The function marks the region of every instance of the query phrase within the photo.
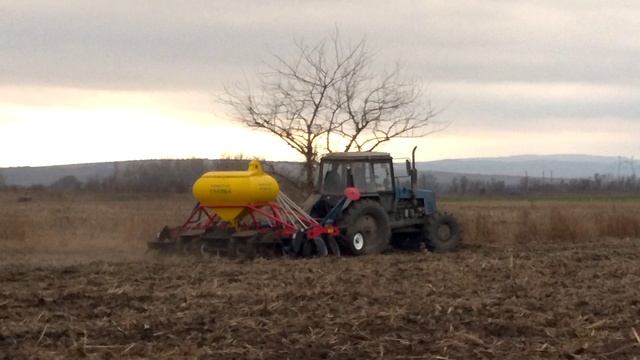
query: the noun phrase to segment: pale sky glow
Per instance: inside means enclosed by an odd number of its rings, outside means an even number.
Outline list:
[[[640,45],[640,3],[629,1],[564,0],[512,1],[429,0],[367,1],[212,1],[154,2],[96,1],[73,4],[50,1],[0,2],[0,166],[26,166],[156,158],[218,157],[223,153],[262,157],[275,160],[301,160],[285,143],[266,133],[244,128],[228,120],[228,113],[213,101],[225,86],[250,79],[274,53],[285,58],[292,56],[294,38],[313,42],[338,28],[345,39],[358,42],[364,35],[381,68],[399,61],[406,73],[426,85],[428,98],[436,108],[445,108],[437,120],[450,125],[444,130],[423,139],[397,139],[379,149],[406,157],[414,145],[419,145],[418,160],[533,154],[580,153],[598,155],[640,156]]]
[[[0,153],[4,155],[0,160],[0,166],[31,166],[143,159],[204,157],[215,158],[226,152],[231,154],[242,153],[248,156],[264,156],[266,151],[279,154],[282,160],[297,160],[286,145],[266,134],[238,128],[224,120],[216,119],[212,112],[205,109],[200,112],[190,110],[199,103],[206,106],[206,101],[199,102],[197,96],[183,98],[175,94],[144,93],[140,94],[129,92],[124,93],[102,92],[56,89],[56,94],[47,94],[47,90],[31,88],[32,93],[39,93],[47,99],[54,99],[58,105],[39,103],[32,98],[23,100],[22,104],[0,103],[0,125],[3,131]],[[21,136],[4,136],[4,134],[18,134]],[[186,102],[191,108],[183,107]]]

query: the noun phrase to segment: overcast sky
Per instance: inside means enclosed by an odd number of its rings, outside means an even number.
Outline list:
[[[427,85],[428,98],[435,107],[445,109],[438,119],[451,125],[444,131],[421,140],[396,140],[383,149],[404,157],[416,143],[421,160],[466,157],[565,153],[640,156],[640,1],[620,1],[330,1],[93,1],[0,1],[0,166],[38,165],[149,158],[216,157],[223,153],[242,153],[276,159],[298,160],[297,155],[280,141],[262,133],[239,128],[225,119],[225,114],[213,100],[222,87],[251,77],[273,53],[286,58],[292,54],[294,38],[313,42],[339,29],[343,38],[356,42],[364,37],[381,67],[399,61],[405,72]]]

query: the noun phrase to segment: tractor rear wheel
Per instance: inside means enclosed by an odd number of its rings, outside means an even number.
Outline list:
[[[389,243],[391,234],[390,223],[388,215],[384,209],[378,202],[371,200],[362,200],[354,203],[349,210],[342,223],[346,230],[344,239],[347,249],[354,255],[360,255],[380,253],[386,249]]]
[[[455,251],[461,246],[462,240],[461,227],[455,218],[450,213],[437,213],[428,218],[424,228],[425,242],[427,249],[431,251],[444,252]]]

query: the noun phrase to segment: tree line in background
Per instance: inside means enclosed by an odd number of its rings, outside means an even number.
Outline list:
[[[72,175],[64,176],[49,185],[34,185],[27,187],[7,185],[0,171],[0,189],[20,189],[64,191],[113,192],[146,193],[189,193],[196,179],[208,171],[242,170],[247,168],[249,159],[239,153],[235,155],[223,155],[223,159],[216,160],[198,159],[159,160],[136,161],[121,163],[114,163],[113,173],[105,177],[93,177],[83,181]],[[297,164],[271,163],[262,160],[263,168],[277,179],[283,189],[294,191],[298,187],[302,187],[301,172],[301,165]],[[290,169],[295,166],[300,169]]]
[[[71,175],[62,177],[48,186],[38,185],[30,186],[32,190],[47,189],[58,191],[121,192],[144,193],[190,193],[193,182],[206,171],[217,170],[237,170],[246,169],[249,160],[241,155],[227,155],[224,159],[216,160],[197,159],[144,161],[123,163],[114,163],[113,173],[109,176],[100,178],[94,177],[83,182]],[[640,179],[634,175],[624,177],[596,174],[590,178],[572,179],[547,179],[524,177],[517,182],[511,183],[492,178],[485,180],[474,179],[464,175],[456,176],[445,182],[438,180],[434,175],[427,172],[421,172],[418,178],[418,187],[431,189],[440,194],[507,195],[546,193],[605,193],[609,192],[624,193],[640,192]],[[278,180],[283,190],[291,196],[306,195],[306,176],[302,163],[274,163],[263,161],[263,167]],[[8,185],[0,172],[0,189],[18,189],[19,187]]]
[[[437,192],[451,194],[500,195],[567,193],[629,193],[640,192],[640,179],[636,175],[620,177],[616,177],[609,175],[596,174],[592,177],[586,178],[548,180],[539,178],[522,177],[517,184],[508,184],[503,180],[492,179],[484,180],[471,179],[464,175],[452,178],[450,182],[440,184],[434,175],[427,173],[421,173],[418,180],[418,186],[431,189]]]
[[[153,193],[170,192],[181,193],[190,191],[191,185],[207,168],[204,159],[187,159],[185,160],[162,160],[119,163],[114,163],[113,173],[106,177],[97,177],[90,178],[83,182],[73,175],[69,175],[62,177],[48,186],[40,185],[35,185],[28,187],[35,190],[42,189],[69,191],[83,190],[101,192],[130,192]],[[20,188],[15,186],[6,186],[0,173],[0,184],[5,187]],[[229,163],[237,160],[228,160]],[[227,163],[228,167],[233,165]]]

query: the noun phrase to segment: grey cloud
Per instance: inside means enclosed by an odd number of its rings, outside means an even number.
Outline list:
[[[455,116],[459,118],[465,118],[471,121],[478,117],[488,119],[489,123],[495,125],[503,124],[507,122],[515,125],[524,124],[534,119],[555,118],[572,119],[594,119],[612,117],[623,119],[636,120],[640,125],[640,96],[634,100],[626,99],[605,99],[593,101],[588,99],[561,99],[557,100],[532,98],[514,92],[513,94],[497,95],[493,97],[467,95],[458,97],[452,100],[445,107],[443,117]],[[565,122],[565,126],[571,125]],[[445,104],[444,100],[439,102]],[[443,95],[439,95],[439,100]]]
[[[0,60],[0,80],[6,83],[57,84],[82,87],[127,88],[212,88],[222,79],[238,76],[242,67],[252,69],[269,47],[279,47],[279,39],[286,37],[289,43],[292,34],[279,33],[278,29],[262,29],[244,21],[242,13],[229,14],[214,6],[195,6],[188,11],[179,8],[157,12],[152,6],[145,9],[113,9],[101,6],[96,2],[97,7],[82,11],[57,5],[46,8],[15,10],[1,13],[6,21],[0,22],[2,56]]]
[[[367,35],[371,47],[381,55],[382,61],[393,62],[400,57],[409,72],[427,80],[460,79],[475,81],[515,80],[538,81],[558,80],[585,81],[637,82],[640,75],[640,46],[634,41],[625,39],[640,31],[636,15],[640,6],[630,9],[616,7],[615,2],[603,7],[601,2],[480,2],[470,1],[338,2],[250,1],[124,2],[92,1],[73,6],[66,2],[6,4],[2,9],[0,27],[2,54],[0,61],[0,81],[7,83],[49,83],[83,87],[150,87],[203,88],[219,87],[221,82],[240,77],[242,70],[251,72],[270,52],[287,55],[294,37],[315,39],[339,27],[345,37],[356,40]]]
[[[579,83],[494,82],[490,83],[472,82],[433,83],[428,94],[436,104],[444,104],[444,111],[440,117],[444,120],[453,122],[456,128],[463,128],[469,131],[484,129],[499,129],[510,130],[517,129],[538,130],[545,129],[551,131],[561,129],[586,131],[591,130],[607,131],[613,129],[640,134],[640,88],[635,86]]]
[[[486,92],[483,84],[500,82],[613,84],[636,87],[640,84],[640,43],[634,38],[640,31],[640,4],[618,1],[461,1],[255,1],[117,2],[96,0],[72,5],[66,2],[23,2],[0,5],[0,85],[51,85],[84,88],[122,89],[154,89],[216,91],[225,83],[242,80],[245,73],[252,74],[270,54],[290,55],[293,38],[317,39],[339,28],[344,38],[358,41],[363,35],[384,65],[400,59],[408,73],[425,82],[469,82],[477,85],[477,93],[451,88],[441,94],[434,85],[434,98],[448,108],[443,116],[472,122],[473,115],[485,119],[484,126],[516,126],[541,118],[575,119],[576,127],[583,118],[640,119],[640,99],[637,92],[625,97],[589,100],[541,98],[528,93],[500,94]]]

